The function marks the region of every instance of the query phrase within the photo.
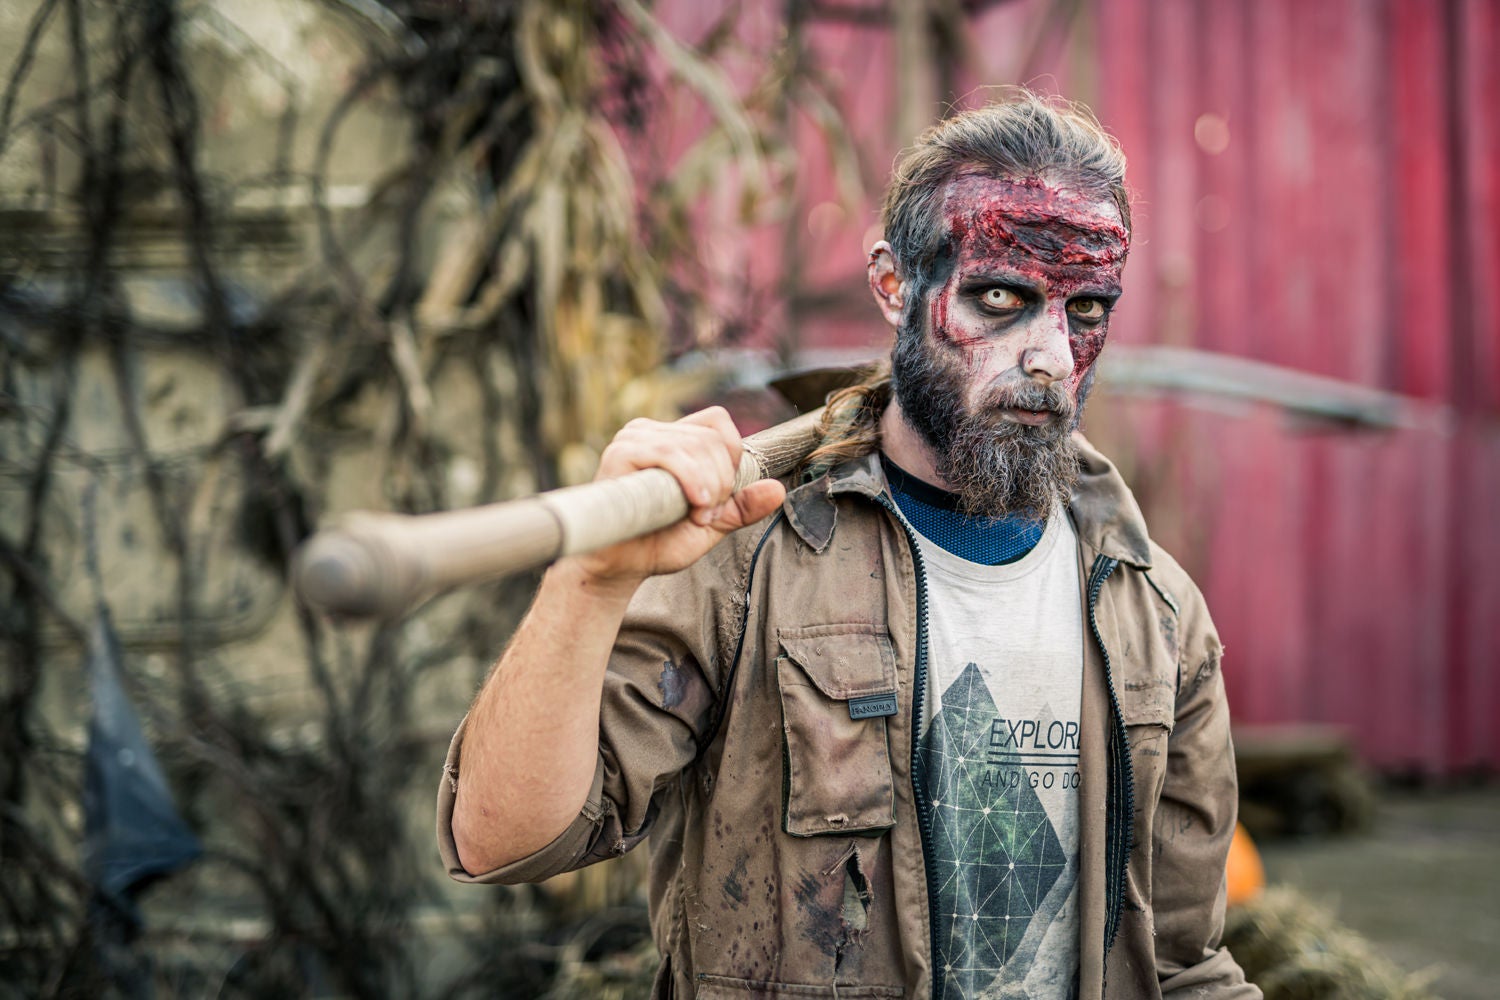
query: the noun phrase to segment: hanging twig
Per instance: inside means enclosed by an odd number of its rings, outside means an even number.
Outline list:
[[[315,332],[296,363],[283,401],[276,410],[261,450],[266,459],[274,462],[284,457],[290,447],[310,405],[314,388],[327,360],[329,349],[327,337]]]
[[[11,125],[15,105],[22,84],[26,78],[43,32],[57,6],[58,0],[43,0],[32,17],[9,79],[0,102],[0,157],[4,154],[12,136]]]

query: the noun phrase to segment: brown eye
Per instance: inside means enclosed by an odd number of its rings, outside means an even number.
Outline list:
[[[989,308],[999,310],[1009,310],[1019,308],[1023,305],[1021,298],[1013,292],[999,287],[993,287],[986,290],[981,297],[982,303]]]
[[[1107,307],[1103,301],[1096,299],[1081,299],[1069,303],[1067,307],[1070,314],[1083,321],[1092,323],[1102,321],[1107,313]]]

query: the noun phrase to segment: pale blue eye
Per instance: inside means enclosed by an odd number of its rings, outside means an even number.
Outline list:
[[[982,298],[984,304],[990,307],[1000,309],[1007,309],[1016,308],[1022,305],[1020,297],[1007,289],[995,287],[985,291]]]

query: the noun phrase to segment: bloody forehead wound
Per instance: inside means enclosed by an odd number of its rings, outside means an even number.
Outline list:
[[[1128,254],[1129,235],[1112,200],[1064,183],[1050,183],[1037,177],[1001,179],[982,175],[964,175],[951,181],[944,202],[945,217],[954,246],[968,246],[976,252],[1028,258],[1050,267],[1113,270],[1117,275]]]

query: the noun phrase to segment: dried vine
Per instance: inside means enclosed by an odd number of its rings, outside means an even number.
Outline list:
[[[452,968],[432,969],[412,939],[417,913],[446,912],[433,886],[431,850],[407,815],[407,793],[430,785],[434,735],[412,707],[427,680],[465,659],[481,664],[498,650],[528,588],[525,581],[482,589],[369,632],[335,631],[300,608],[293,615],[311,701],[294,734],[249,700],[204,607],[212,550],[191,509],[229,469],[235,478],[233,548],[279,571],[330,504],[328,458],[355,428],[375,441],[375,502],[415,513],[583,477],[614,427],[636,412],[669,413],[701,384],[662,372],[672,351],[749,328],[751,314],[716,316],[711,330],[688,220],[705,178],[733,166],[753,214],[787,167],[784,102],[803,99],[821,121],[837,118],[813,71],[780,53],[749,92],[739,93],[712,64],[714,50],[733,44],[733,12],[695,48],[670,36],[639,1],[477,4],[403,0],[380,16],[386,34],[321,123],[283,117],[271,174],[252,183],[309,195],[315,258],[246,307],[228,253],[238,200],[251,183],[207,171],[205,116],[189,49],[191,19],[210,15],[173,0],[35,2],[0,97],[0,163],[32,138],[77,160],[76,189],[61,191],[44,155],[39,210],[0,251],[0,466],[20,499],[0,536],[0,928],[0,995],[138,995],[635,995],[653,967],[639,900],[579,917],[532,889],[498,892]],[[156,890],[180,908],[247,912],[255,932],[234,932],[220,919],[150,925],[142,938],[102,936],[77,850],[81,744],[71,735],[87,706],[73,699],[70,719],[42,707],[49,670],[73,669],[92,622],[59,588],[48,536],[63,474],[86,473],[93,488],[143,483],[153,537],[175,575],[168,671],[151,673],[132,652],[122,667],[185,814],[208,847],[197,867]],[[156,350],[188,351],[225,373],[236,407],[212,445],[184,457],[155,450],[139,396],[144,369]],[[135,312],[120,270],[122,241],[146,216],[170,219],[194,299],[193,323],[177,329]],[[406,127],[403,153],[356,211],[335,207],[328,175],[344,126],[374,94],[394,101]],[[696,93],[710,121],[678,177],[633,178],[619,136],[645,135],[668,87]],[[126,448],[105,456],[76,435],[86,357],[104,358]],[[476,386],[478,471],[456,498],[454,420],[437,385],[460,368]],[[45,43],[65,51],[71,86],[32,101],[25,91]],[[45,227],[79,219],[79,246],[58,264]],[[292,140],[309,126],[318,134],[305,174],[297,174]],[[457,193],[468,200],[458,222],[442,206]],[[296,229],[289,216],[256,223]]]

